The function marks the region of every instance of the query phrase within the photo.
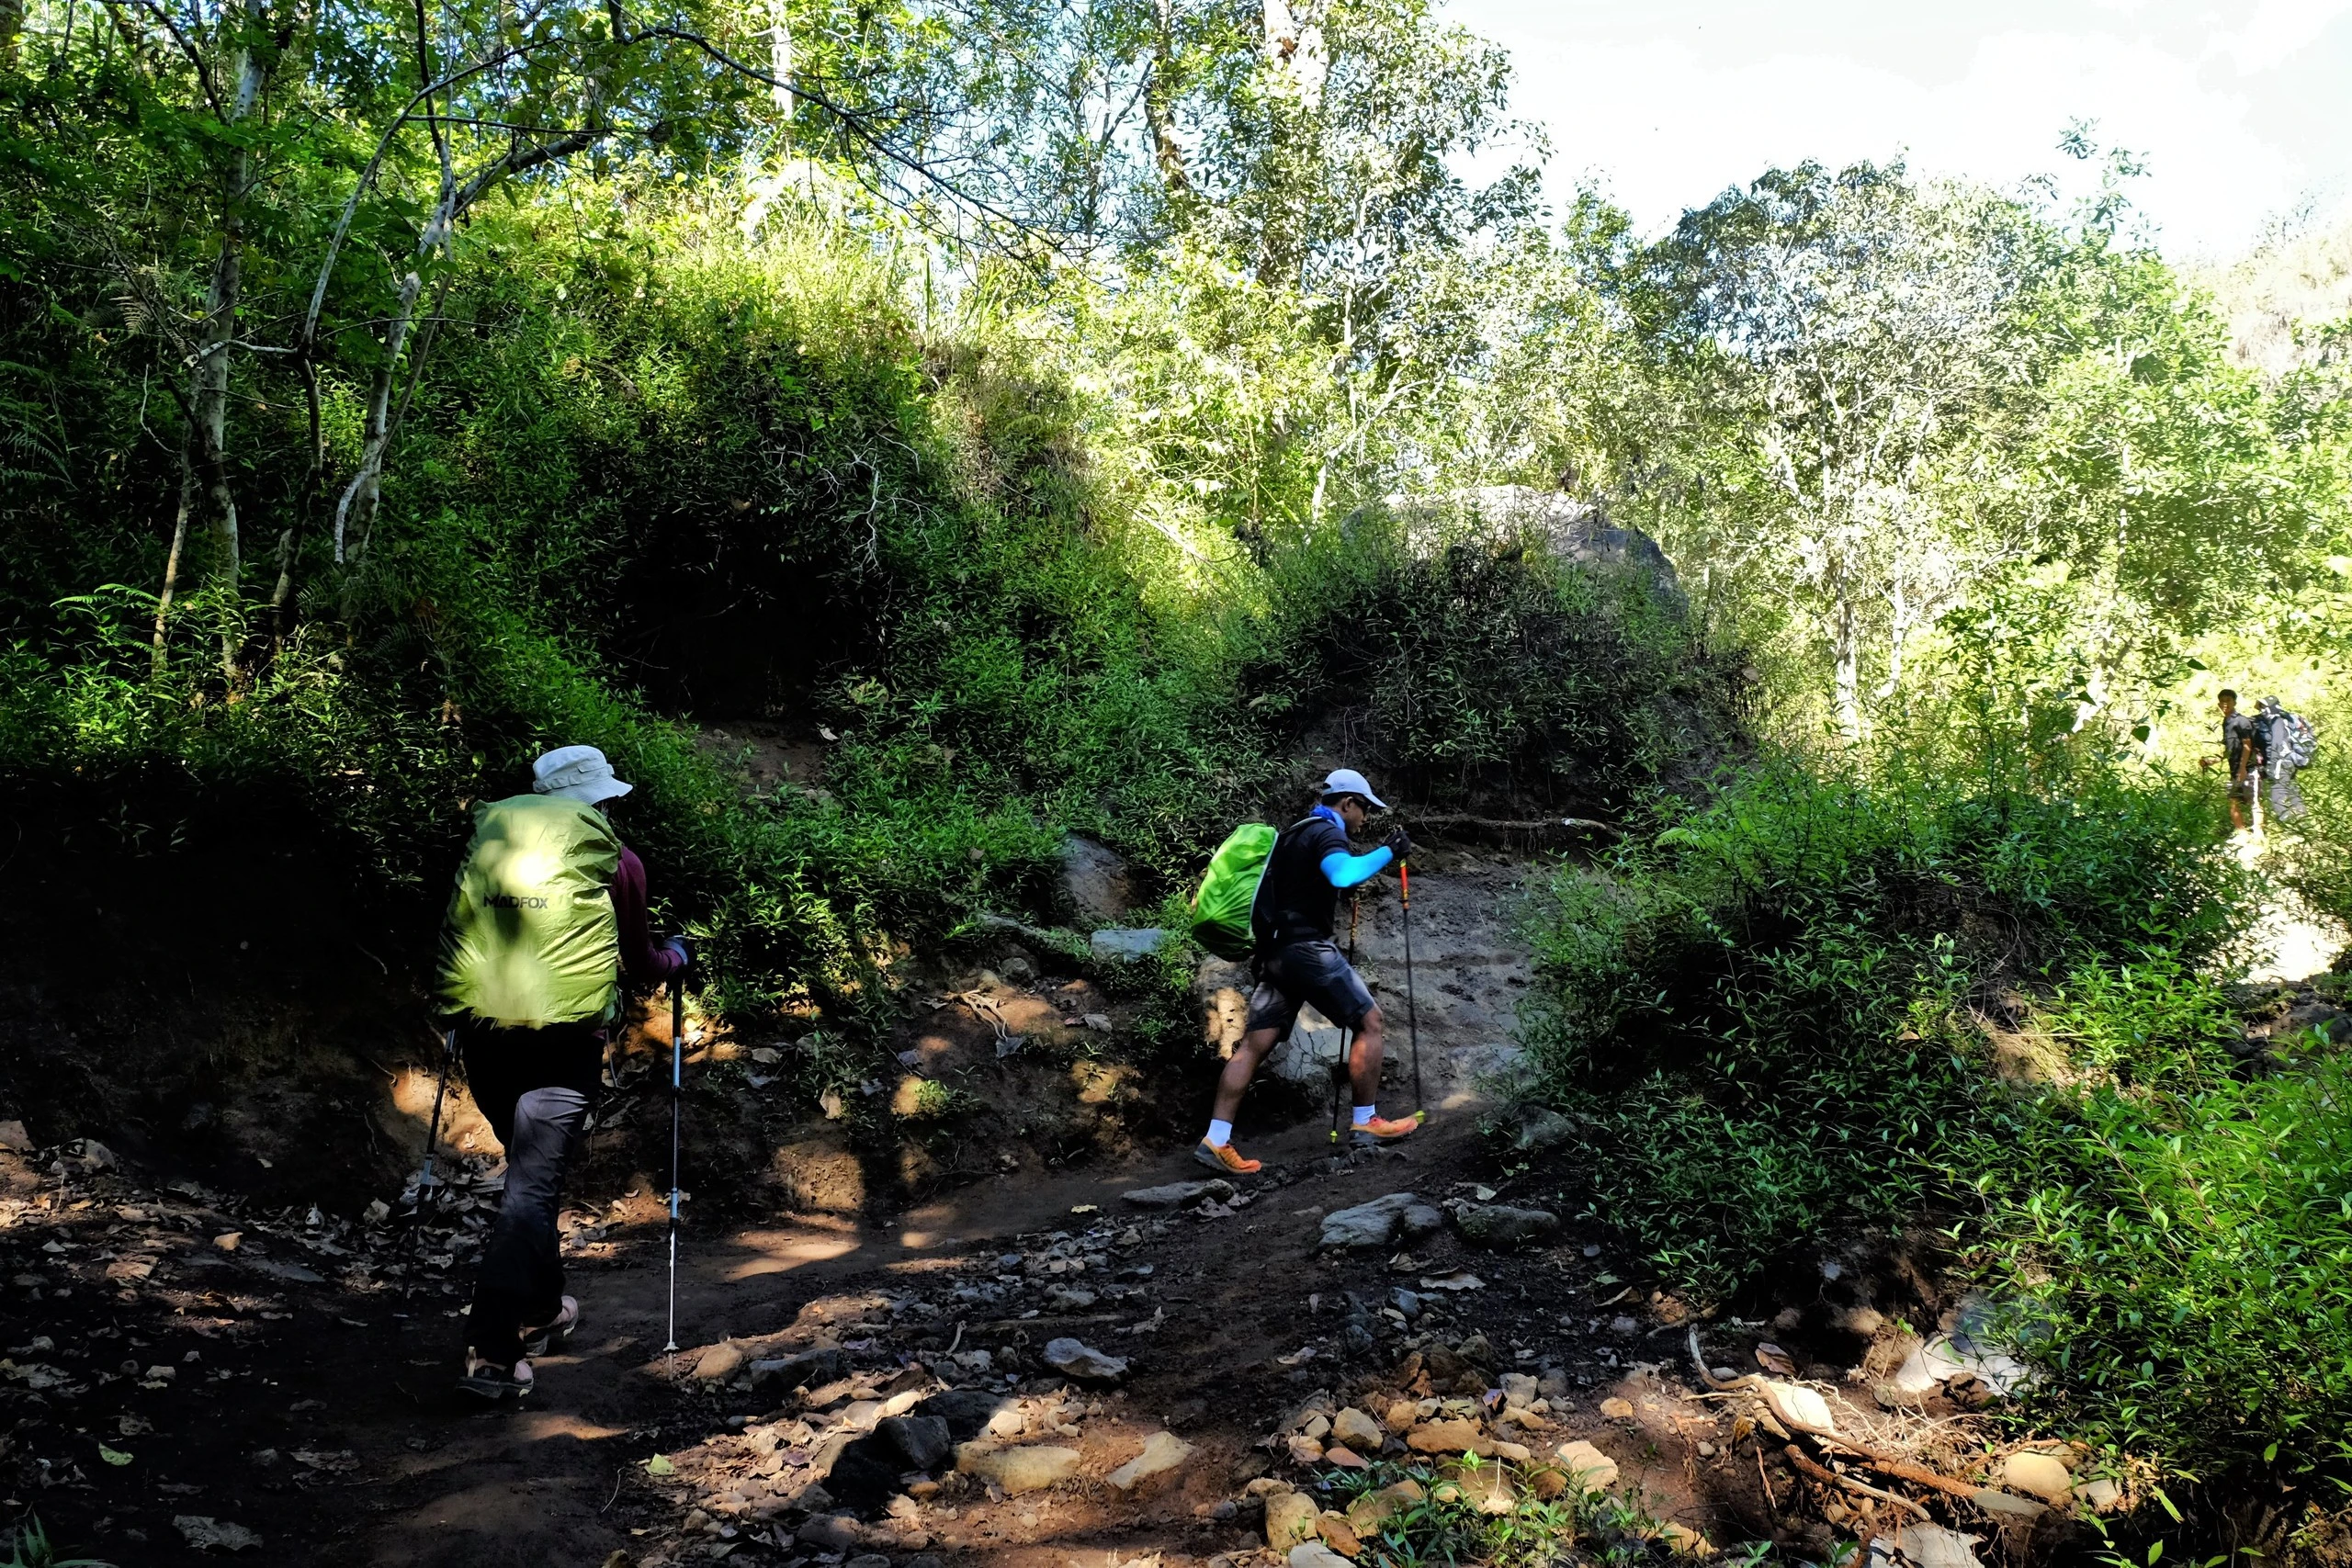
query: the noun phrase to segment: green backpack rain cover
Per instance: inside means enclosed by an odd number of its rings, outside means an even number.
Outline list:
[[[447,1010],[502,1025],[532,1027],[605,1019],[618,998],[618,922],[609,892],[619,864],[620,844],[604,816],[592,807],[560,797],[526,795],[477,806],[474,835],[449,904],[441,942],[439,987]]]
[[[1250,957],[1254,947],[1251,916],[1252,906],[1278,831],[1266,824],[1251,823],[1238,827],[1222,843],[1213,856],[1202,884],[1192,901],[1193,936],[1205,950],[1220,957],[1237,961]]]

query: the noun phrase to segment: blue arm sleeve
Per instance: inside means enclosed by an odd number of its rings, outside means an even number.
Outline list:
[[[1358,856],[1337,851],[1326,855],[1320,863],[1320,870],[1334,888],[1344,890],[1369,880],[1390,863],[1393,858],[1391,850],[1382,845],[1365,855]]]

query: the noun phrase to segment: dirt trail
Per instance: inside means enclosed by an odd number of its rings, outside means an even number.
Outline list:
[[[1359,1254],[1316,1249],[1325,1214],[1400,1190],[1442,1200],[1553,1201],[1531,1177],[1506,1178],[1478,1138],[1478,1075],[1507,1064],[1510,1019],[1527,977],[1509,930],[1524,869],[1486,855],[1434,856],[1414,888],[1413,957],[1431,1125],[1400,1151],[1335,1152],[1320,1122],[1241,1128],[1268,1173],[1232,1200],[1144,1210],[1123,1192],[1208,1175],[1188,1161],[1189,1126],[1130,1161],[976,1181],[892,1216],[784,1214],[688,1230],[678,1293],[680,1356],[665,1357],[662,1206],[646,1190],[583,1213],[566,1247],[589,1321],[576,1343],[539,1362],[539,1394],[521,1412],[470,1409],[447,1389],[477,1208],[401,1268],[403,1233],[315,1213],[254,1213],[187,1184],[161,1191],[95,1147],[0,1155],[0,1270],[14,1281],[0,1309],[10,1517],[36,1510],[62,1546],[141,1565],[216,1560],[188,1544],[198,1517],[254,1533],[266,1561],[394,1566],[688,1562],[821,1562],[872,1552],[1030,1568],[1093,1568],[1155,1554],[1165,1568],[1264,1549],[1251,1475],[1310,1486],[1315,1473],[1273,1440],[1286,1413],[1317,1391],[1374,1406],[1521,1372],[1543,1379],[1547,1409],[1513,1428],[1538,1455],[1581,1438],[1615,1459],[1622,1491],[1651,1515],[1726,1541],[1774,1530],[1756,1451],[1734,1459],[1727,1406],[1696,1401],[1681,1381],[1684,1311],[1576,1223],[1525,1251],[1473,1251],[1450,1229]],[[945,1386],[979,1388],[1078,1454],[1075,1479],[1049,1492],[1004,1494],[937,1471],[854,1526],[824,1522],[857,1498],[839,1446],[883,1410]],[[1393,1021],[1391,1107],[1409,1096],[1399,912],[1386,900],[1366,907],[1357,941]],[[1039,1359],[1059,1333],[1133,1362],[1117,1388],[1073,1386]],[[1193,1446],[1182,1466],[1126,1492],[1102,1480],[1166,1427]],[[755,1363],[828,1345],[842,1351],[821,1387],[793,1393]],[[1744,1359],[1761,1325],[1711,1326],[1715,1354]],[[1825,1376],[1839,1378],[1858,1342],[1824,1342]],[[1782,1505],[1795,1483],[1773,1461]]]

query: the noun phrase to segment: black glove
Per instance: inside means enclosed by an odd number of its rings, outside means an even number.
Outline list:
[[[1391,852],[1393,861],[1400,863],[1406,860],[1412,849],[1412,842],[1405,830],[1401,827],[1392,830],[1383,843]]]
[[[671,937],[664,944],[665,949],[676,954],[678,961],[677,973],[681,977],[691,972],[694,966],[693,955],[682,938]]]

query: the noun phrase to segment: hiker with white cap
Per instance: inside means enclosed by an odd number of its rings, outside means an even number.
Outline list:
[[[477,806],[473,836],[447,910],[440,948],[439,992],[453,1022],[475,1102],[505,1149],[506,1177],[500,1209],[477,1271],[460,1390],[489,1399],[518,1398],[532,1389],[531,1357],[544,1355],[580,1325],[580,1304],[564,1293],[557,1224],[565,1170],[581,1140],[602,1075],[607,1029],[620,1014],[623,981],[643,988],[679,978],[691,965],[686,947],[675,937],[657,945],[649,929],[645,867],[613,830],[607,813],[633,786],[618,779],[600,750],[577,744],[550,750],[536,761],[532,793]]]
[[[1371,810],[1386,808],[1361,773],[1343,767],[1323,779],[1315,808],[1275,838],[1251,907],[1256,985],[1249,1002],[1244,1035],[1219,1079],[1210,1128],[1195,1150],[1195,1158],[1222,1172],[1245,1175],[1259,1171],[1261,1163],[1242,1157],[1231,1145],[1232,1122],[1250,1083],[1267,1054],[1289,1032],[1304,1005],[1311,1003],[1332,1022],[1355,1033],[1349,1070],[1354,1103],[1351,1140],[1357,1146],[1393,1143],[1409,1135],[1419,1125],[1417,1119],[1384,1120],[1376,1113],[1384,1041],[1382,1015],[1365,985],[1334,942],[1338,894],[1369,880],[1409,853],[1410,840],[1400,828],[1366,855],[1351,852],[1350,837],[1362,831]]]

